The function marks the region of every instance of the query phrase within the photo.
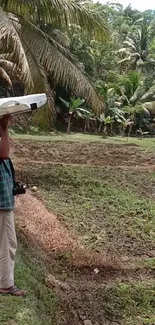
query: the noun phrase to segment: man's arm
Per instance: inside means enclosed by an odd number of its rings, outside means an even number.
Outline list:
[[[5,116],[1,119],[0,120],[0,134],[1,138],[0,147],[0,157],[1,159],[5,159],[9,158],[10,149],[9,136],[8,129],[8,125],[10,117],[10,116],[7,115]]]

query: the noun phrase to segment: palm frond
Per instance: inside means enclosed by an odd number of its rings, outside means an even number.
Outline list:
[[[31,64],[30,60],[31,54],[33,57],[44,69],[47,73],[47,75],[50,75],[56,84],[60,84],[67,89],[69,88],[72,92],[74,94],[85,99],[87,103],[91,106],[96,113],[100,113],[103,108],[103,103],[102,103],[93,87],[87,79],[85,75],[77,68],[75,64],[68,59],[65,55],[59,51],[57,47],[56,47],[43,36],[42,32],[30,25],[26,22],[22,22],[22,24],[18,32],[27,55],[30,68],[33,80],[37,80],[36,64],[33,68],[33,64]]]
[[[140,59],[140,54],[137,52],[133,53],[131,53],[130,56],[130,58],[139,57]]]
[[[64,105],[68,108],[70,107],[70,103],[62,98],[60,96],[59,98]]]
[[[110,36],[108,27],[107,26],[104,22],[102,17],[96,12],[90,9],[89,10],[83,5],[78,4],[73,1],[71,2],[72,8],[70,18],[70,20],[71,22],[81,26],[83,28],[84,28],[90,32],[94,37],[95,38],[99,40],[108,40]]]
[[[10,87],[12,86],[12,82],[9,76],[6,72],[1,66],[0,69],[0,79],[3,84],[7,86],[11,86]]]
[[[50,75],[56,84],[60,84],[67,89],[69,88],[73,93],[85,99],[88,104],[92,107],[94,111],[99,113],[103,108],[103,103],[101,102],[94,89],[85,76],[77,67],[72,60],[71,56],[67,50],[41,30],[25,19],[22,19],[22,23],[20,17],[14,18],[16,17],[11,14],[10,20],[2,9],[0,12],[0,28],[1,32],[0,36],[3,46],[1,49],[1,53],[7,52],[7,59],[12,59],[20,73],[23,83],[28,83],[32,85],[32,79],[33,81],[33,87],[31,87],[31,91],[39,92],[42,91],[46,91],[49,99],[49,105],[53,117],[55,113],[54,106],[54,95],[49,85],[47,76]]]
[[[24,37],[21,42],[20,35],[20,33],[21,29],[19,29],[20,23],[19,24],[19,19],[14,21],[14,17],[10,18],[13,22],[13,26],[20,41],[20,47],[22,54],[24,51],[24,56],[26,57],[27,63],[26,67],[27,71],[27,79],[30,75],[30,77],[33,81],[33,86],[29,87],[30,80],[28,84],[27,81],[28,80],[23,80],[23,84],[25,81],[26,89],[25,87],[25,92],[33,93],[46,92],[48,99],[48,107],[45,108],[47,115],[48,113],[49,120],[51,120],[51,124],[53,121],[55,116],[54,101],[54,94],[48,82],[47,75],[41,63],[34,54],[32,49],[31,48],[31,44],[25,42]],[[20,77],[22,78],[25,73],[25,69],[24,72],[21,66],[20,73]],[[37,26],[35,30],[38,30]],[[36,113],[36,115],[38,114],[40,113]],[[43,34],[42,31],[41,34]]]
[[[21,25],[28,27],[29,29],[33,31],[34,30],[40,34],[46,41],[50,43],[54,46],[67,57],[71,60],[73,59],[73,56],[69,50],[60,43],[53,38],[48,34],[42,30],[34,24],[26,19],[19,15],[13,15],[9,16],[13,24],[13,25],[17,32],[19,34],[21,27]]]
[[[127,63],[125,62],[130,62],[130,57],[126,57],[128,58],[125,58],[119,61],[118,64]]]
[[[22,70],[23,80],[23,82],[27,83],[31,88],[33,83],[31,76],[30,71],[28,68],[28,64],[26,56],[19,37],[12,23],[3,10],[0,7],[0,53],[1,53],[7,52],[7,56],[6,57],[15,63],[16,63],[16,67],[18,71]]]
[[[42,65],[37,58],[33,52],[30,45],[23,41],[24,42],[23,47],[24,45],[26,55],[28,60],[29,65],[29,69],[30,69],[34,85],[35,86],[31,89],[32,93],[35,92],[37,93],[44,92],[47,94],[48,102],[48,110],[46,106],[46,108],[49,113],[48,116],[51,123],[52,125],[54,118],[55,120],[55,111],[54,94],[48,82],[47,76],[45,71]],[[37,115],[41,114],[39,112],[35,114]]]
[[[133,35],[133,33],[130,37],[130,35],[131,34],[127,35],[126,40],[127,41],[133,44],[134,46],[134,41],[132,37]]]
[[[57,43],[62,45],[63,48],[68,48],[69,50],[70,46],[70,39],[63,33],[59,30],[57,29],[53,29],[52,26],[47,27],[45,28],[45,32],[50,36],[51,36],[52,40],[54,37],[54,39]]]
[[[15,64],[13,62],[0,58],[0,66],[6,70],[10,71],[10,70],[14,69]]]
[[[33,22],[51,23],[51,24],[59,26],[61,29],[64,25],[68,27],[70,23],[75,23],[81,26],[87,30],[91,33],[97,38],[107,39],[109,36],[109,32],[107,27],[100,15],[90,9],[88,10],[83,4],[78,4],[74,1],[60,0],[35,0],[31,1],[17,0],[16,1],[10,0],[0,0],[0,5],[5,11],[10,12],[14,14],[18,14],[23,17]]]
[[[17,64],[15,64],[15,63],[8,60],[7,60],[0,58],[0,67],[4,69],[8,75],[12,82],[18,81],[18,82],[22,81],[20,79],[20,72],[17,66]]]
[[[76,66],[66,58],[53,47],[48,50],[47,54],[48,58],[47,60],[42,57],[43,63],[44,66],[47,71],[52,77],[56,84],[60,84],[67,89],[71,89],[72,93],[79,97],[84,98],[89,106],[91,106],[94,111],[94,112],[99,113],[103,110],[103,103],[102,103],[93,87],[88,80],[84,74],[82,74],[80,70],[78,70]]]
[[[135,44],[132,43],[134,42],[126,41],[128,40],[124,41],[124,45],[128,46],[129,47],[133,49],[131,50],[137,51]]]
[[[139,29],[138,28],[137,33],[139,38],[139,42],[141,40],[142,34],[141,30]]]
[[[122,48],[117,51],[116,52],[116,53],[120,53],[121,55],[121,53],[130,54],[130,51],[125,47],[123,48]]]

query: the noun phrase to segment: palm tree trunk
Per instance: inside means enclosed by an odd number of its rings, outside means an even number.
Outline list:
[[[100,122],[98,130],[98,133],[102,132],[101,131],[102,126],[102,122]]]
[[[87,127],[87,117],[85,120],[84,131],[84,133],[86,133]]]
[[[122,137],[125,137],[126,126],[123,126],[122,129],[121,134],[122,132]]]
[[[112,135],[113,129],[113,123],[111,123],[110,126],[110,131]]]
[[[130,125],[129,127],[128,134],[128,138],[130,136],[134,123]]]
[[[67,133],[70,134],[71,122],[72,114],[70,114],[69,117],[67,131]]]

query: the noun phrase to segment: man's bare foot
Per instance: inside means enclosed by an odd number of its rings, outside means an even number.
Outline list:
[[[15,286],[12,286],[12,287],[4,289],[0,288],[0,295],[10,295],[18,297],[24,297],[28,294],[26,293],[28,292],[21,290]]]

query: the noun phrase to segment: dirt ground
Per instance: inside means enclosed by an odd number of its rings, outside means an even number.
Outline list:
[[[110,252],[106,255],[105,253],[94,253],[84,247],[78,245],[74,236],[59,219],[58,217],[49,212],[43,203],[30,192],[25,196],[16,199],[16,219],[20,230],[25,236],[27,245],[40,246],[47,255],[45,261],[49,266],[49,272],[45,277],[46,286],[55,291],[59,297],[61,302],[60,319],[60,325],[114,325],[125,324],[119,320],[119,311],[114,309],[115,298],[119,300],[119,295],[114,298],[114,302],[111,297],[111,292],[113,285],[120,283],[128,283],[132,286],[138,282],[140,283],[144,280],[150,282],[154,273],[153,269],[138,267],[134,265],[131,260],[129,261],[126,256],[117,257],[112,255]],[[112,305],[110,315],[105,300],[112,299]],[[120,305],[120,313],[122,311]],[[105,304],[105,310],[103,307]]]
[[[88,248],[88,251],[78,244],[74,235],[58,217],[49,212],[45,206],[43,201],[30,192],[27,195],[17,199],[16,217],[20,228],[27,238],[41,246],[46,251],[49,261],[52,261],[52,273],[47,276],[45,280],[46,284],[60,295],[62,303],[62,324],[67,325],[108,325],[127,324],[119,319],[119,315],[115,315],[115,310],[111,311],[114,315],[113,319],[108,315],[108,311],[103,309],[104,301],[108,298],[102,290],[104,284],[122,281],[133,282],[152,279],[153,273],[153,269],[144,268],[135,266],[128,260],[126,255],[119,258],[111,254],[107,255],[99,253],[92,253]],[[129,168],[155,168],[155,156],[151,151],[149,152],[141,149],[135,145],[125,145],[70,142],[57,142],[43,143],[35,141],[21,140],[12,140],[12,157],[17,166],[28,164],[67,164],[114,167]],[[134,324],[143,324],[138,322]]]
[[[70,164],[76,164],[98,166],[122,166],[133,167],[140,166],[146,168],[149,166],[155,166],[155,157],[154,153],[147,151],[142,149],[136,145],[126,144],[125,145],[115,144],[86,143],[74,142],[49,142],[43,143],[35,141],[23,140],[12,140],[13,145],[12,156],[19,160],[25,161],[25,163],[31,161],[37,163],[37,162],[41,163]]]

